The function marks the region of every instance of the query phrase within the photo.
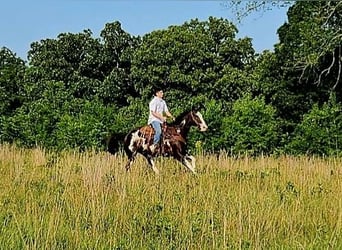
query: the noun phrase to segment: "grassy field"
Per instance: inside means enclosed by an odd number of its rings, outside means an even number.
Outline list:
[[[157,176],[148,168],[144,159],[139,157],[128,174],[124,169],[126,159],[123,155],[113,156],[104,152],[97,153],[92,151],[84,153],[66,152],[58,154],[38,148],[28,150],[20,149],[10,145],[0,145],[0,249],[261,249],[342,249],[342,159],[334,158],[285,157],[233,158],[223,155],[200,155],[196,157],[198,175],[194,176],[172,159],[162,158],[155,160],[161,174]]]

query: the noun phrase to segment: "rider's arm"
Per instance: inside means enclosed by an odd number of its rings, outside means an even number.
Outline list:
[[[166,119],[165,118],[163,115],[155,111],[153,111],[151,110],[152,115],[164,122],[165,122]]]
[[[168,111],[166,111],[165,114],[169,117],[174,120],[175,119],[172,114]]]

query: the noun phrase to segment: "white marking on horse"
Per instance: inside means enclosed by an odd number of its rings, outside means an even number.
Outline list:
[[[128,147],[131,152],[133,152],[137,149],[135,147],[134,149],[134,144],[136,144],[136,145],[140,143],[138,142],[142,139],[141,138],[139,135],[139,130],[135,131],[137,132],[132,133],[132,137],[131,138],[129,147]]]
[[[143,150],[147,150],[149,145],[148,146],[147,139],[143,137],[142,139],[141,137],[141,145],[143,149]]]
[[[195,173],[195,168],[192,164],[192,162],[190,163],[188,160],[189,159],[192,161],[193,161],[193,159],[191,157],[187,156],[183,158],[183,162],[186,167],[193,173],[195,174],[196,172]]]
[[[185,119],[179,124],[183,126],[186,124],[186,120]]]
[[[193,169],[195,170],[196,166],[196,161],[195,157],[191,156],[192,155],[188,156],[187,154],[186,158],[189,159],[190,159],[191,163]]]
[[[151,167],[155,173],[156,174],[158,175],[159,174],[159,170],[155,167],[155,163],[154,163],[153,159],[150,159]]]
[[[200,120],[200,124],[199,125],[200,127],[200,131],[203,132],[207,130],[208,128],[207,124],[206,123],[203,118],[202,114],[198,111],[197,113],[196,111],[196,114]]]

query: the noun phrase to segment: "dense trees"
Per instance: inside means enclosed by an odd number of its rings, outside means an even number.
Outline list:
[[[191,20],[183,24],[152,32],[141,37],[135,37],[122,30],[120,22],[107,23],[97,39],[89,29],[76,34],[62,33],[55,39],[47,39],[31,43],[27,65],[7,48],[0,49],[0,142],[14,142],[26,146],[40,145],[54,149],[75,148],[83,149],[91,147],[104,150],[109,133],[123,134],[132,128],[146,123],[148,102],[152,96],[152,88],[157,85],[164,87],[169,105],[175,115],[196,104],[200,103],[204,105],[203,113],[210,129],[205,135],[196,132],[191,134],[190,142],[193,149],[216,151],[224,149],[233,154],[246,153],[254,154],[281,152],[297,154],[303,153],[320,154],[340,154],[342,119],[341,114],[341,6],[341,2],[297,1],[288,10],[288,22],[278,29],[280,43],[276,44],[274,52],[266,51],[259,55],[254,52],[250,38],[236,39],[237,28],[226,19],[212,17],[205,21]]]
[[[23,76],[25,69],[24,61],[17,57],[10,50],[6,48],[2,48],[0,51],[0,114],[5,115],[10,115],[15,109],[21,105],[23,101],[21,96],[22,86],[22,82]]]
[[[171,101],[181,98],[189,101],[200,95],[205,95],[210,99],[234,100],[241,96],[248,79],[244,70],[254,58],[254,52],[251,42],[248,38],[236,40],[235,36],[237,31],[234,25],[226,20],[214,18],[210,18],[205,22],[201,22],[197,20],[192,20],[180,26],[173,26],[166,30],[156,31],[145,36],[141,44],[134,54],[132,62],[132,75],[135,81],[137,90],[143,98],[150,98],[152,86],[156,84],[164,84],[169,96],[172,96]],[[231,86],[233,83],[240,86],[236,87]]]

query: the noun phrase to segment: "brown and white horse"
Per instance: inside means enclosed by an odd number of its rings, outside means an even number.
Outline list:
[[[128,161],[126,165],[126,170],[129,170],[137,154],[139,153],[143,155],[154,172],[158,175],[159,171],[155,165],[153,158],[157,156],[163,156],[172,157],[180,162],[192,172],[195,173],[195,158],[187,153],[187,136],[189,131],[192,126],[196,126],[202,132],[206,131],[208,127],[201,113],[196,109],[192,109],[192,110],[184,112],[175,119],[175,121],[169,124],[163,124],[162,129],[162,137],[158,152],[152,153],[149,146],[153,143],[154,129],[149,125],[137,128],[127,134],[124,139],[124,149],[128,157]]]

